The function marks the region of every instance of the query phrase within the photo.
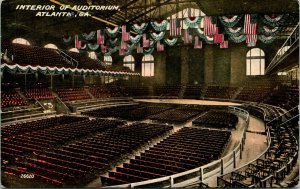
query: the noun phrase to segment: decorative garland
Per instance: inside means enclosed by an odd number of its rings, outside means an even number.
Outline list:
[[[66,37],[68,38],[64,37],[62,39],[64,44],[68,44],[67,45],[71,43],[72,39],[72,37],[70,36]]]
[[[243,27],[224,27],[227,34],[231,36],[240,36],[243,32]]]
[[[258,38],[260,41],[266,44],[269,44],[273,42],[276,38],[276,36],[271,36],[259,35]]]
[[[116,38],[114,39],[109,39],[109,43],[113,46],[115,46],[119,45],[120,40],[118,39],[120,38]]]
[[[88,43],[87,45],[90,50],[93,51],[97,50],[98,49],[100,45],[98,44],[94,44]]]
[[[233,36],[229,35],[229,39],[234,42],[236,43],[240,43],[246,40],[247,36],[248,35],[244,35],[242,34],[238,36]]]
[[[111,29],[108,27],[105,28],[105,31],[108,36],[113,38],[117,36],[119,31],[121,27],[120,26],[116,26],[114,29]]]
[[[136,32],[140,34],[142,34],[144,32],[148,25],[148,23],[143,23],[140,25],[136,24],[132,25],[132,29]]]
[[[195,31],[198,36],[205,40],[206,38],[206,36],[204,34],[204,30],[203,30],[199,28],[195,28]]]
[[[269,35],[274,36],[278,34],[282,29],[281,27],[275,27],[271,28],[267,26],[264,26],[259,29],[259,30],[262,34],[267,35]]]
[[[242,16],[240,15],[235,15],[231,17],[227,16],[219,16],[219,19],[224,26],[228,27],[232,27],[236,25],[238,23]]]
[[[164,43],[165,43],[169,46],[174,46],[177,42],[177,38],[172,38],[174,39],[164,39]]]
[[[153,46],[152,48],[147,48],[149,49],[144,48],[143,54],[146,55],[152,54],[154,50]]]
[[[96,32],[94,31],[92,31],[88,34],[85,33],[81,34],[84,40],[90,41],[88,40],[93,40],[96,35]]]
[[[153,21],[155,22],[150,22],[155,31],[162,32],[160,31],[165,31],[166,30],[168,25],[168,21],[167,20],[163,20],[163,21],[159,23],[160,22]]]
[[[150,33],[151,38],[155,40],[155,41],[159,41],[163,39],[165,35],[165,32],[163,31],[159,33],[158,34],[154,32],[155,33]]]
[[[141,41],[140,40],[142,37],[142,35],[137,35],[134,37],[130,36],[130,42],[134,44],[136,44]]]
[[[263,23],[264,23],[270,26],[274,27],[279,26],[285,22],[288,17],[288,14],[281,14],[283,15],[279,15],[272,17],[271,17],[268,15],[263,15],[261,18]]]
[[[200,17],[188,17],[184,19],[184,24],[189,28],[199,28],[197,27],[201,24],[202,18],[203,17],[198,16]]]

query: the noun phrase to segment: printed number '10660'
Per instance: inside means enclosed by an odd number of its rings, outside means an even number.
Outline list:
[[[34,178],[34,174],[21,174],[20,177],[21,178],[31,179]]]

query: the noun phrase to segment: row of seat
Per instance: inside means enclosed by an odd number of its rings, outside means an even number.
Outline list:
[[[215,127],[220,128],[235,128],[238,121],[238,117],[235,115],[226,111],[220,110],[211,110],[207,112],[202,116],[201,116],[192,122],[195,125],[206,125]]]
[[[161,142],[135,157],[131,158],[129,162],[117,167],[116,171],[110,171],[108,177],[104,176],[101,176],[101,181],[103,186],[108,185],[114,185],[137,182],[157,178],[182,172],[192,169],[205,164],[219,157],[222,152],[225,145],[228,141],[231,134],[230,132],[220,131],[213,131],[205,129],[192,128],[184,127],[174,134],[165,139]]]
[[[35,88],[33,89],[29,89],[25,91],[24,92],[26,98],[33,99],[42,100],[53,99],[54,97],[50,89],[48,88]]]

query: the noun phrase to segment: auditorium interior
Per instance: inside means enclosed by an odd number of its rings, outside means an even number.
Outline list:
[[[115,188],[143,188],[147,187],[164,188],[285,188],[298,186],[299,178],[299,64],[299,8],[297,0],[215,0],[22,0],[3,0],[1,4],[1,185],[10,188],[86,188],[90,187]]]

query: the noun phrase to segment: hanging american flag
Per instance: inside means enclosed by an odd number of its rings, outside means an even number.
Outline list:
[[[224,42],[220,43],[220,48],[228,48],[228,41],[222,41]]]
[[[139,42],[137,45],[137,53],[143,53],[143,46],[142,48]]]
[[[122,25],[122,41],[128,41],[129,39],[129,32],[126,31],[126,25]]]
[[[121,41],[121,45],[120,49],[125,50],[127,49],[127,42],[123,41]]]
[[[257,35],[247,35],[246,42],[247,43],[252,43],[256,44],[257,40]]]
[[[195,40],[194,47],[196,49],[201,49],[202,47],[202,41],[199,41],[199,37],[197,36],[195,36]]]
[[[257,24],[254,18],[254,15],[251,16],[250,14],[246,14],[245,16],[244,27],[244,33],[247,34],[252,35],[256,35],[256,32]]]
[[[105,40],[105,36],[103,35],[101,35],[101,30],[97,30],[97,44],[99,44],[103,45]]]
[[[184,42],[185,44],[192,43],[192,36],[190,32],[192,32],[188,29],[185,29],[184,32]]]
[[[150,45],[150,40],[147,39],[147,35],[145,34],[143,34],[143,47],[149,47]]]
[[[157,43],[157,51],[159,52],[160,51],[164,51],[164,44],[161,44],[159,40]]]
[[[181,33],[180,20],[176,18],[175,19],[171,19],[170,22],[170,26],[169,30],[170,32],[170,36],[177,36],[181,35]]]
[[[212,35],[216,34],[217,30],[217,28],[216,24],[212,23],[212,18],[209,16],[205,16],[204,19],[204,35]]]

